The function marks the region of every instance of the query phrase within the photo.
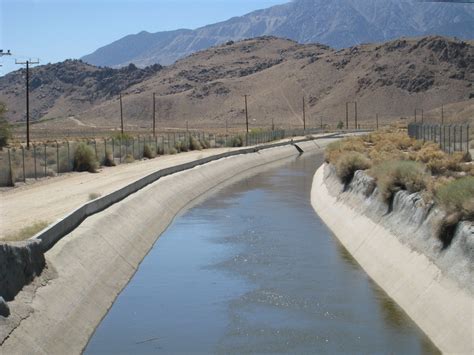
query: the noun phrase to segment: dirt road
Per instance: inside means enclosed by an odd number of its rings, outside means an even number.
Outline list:
[[[43,222],[52,223],[66,215],[90,199],[90,194],[106,195],[140,178],[157,170],[228,151],[236,148],[219,148],[200,151],[195,151],[173,155],[161,156],[151,160],[141,161],[130,164],[125,164],[110,168],[102,168],[99,173],[70,173],[36,182],[0,192],[0,241],[26,227],[30,226],[36,222]]]

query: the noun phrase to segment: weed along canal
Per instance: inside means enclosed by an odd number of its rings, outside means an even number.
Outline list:
[[[144,260],[134,277],[120,295],[94,334],[85,350],[85,354],[118,353],[394,353],[412,354],[437,353],[437,349],[421,331],[385,293],[375,285],[339,243],[315,213],[309,201],[313,175],[324,159],[321,153],[311,153],[282,161],[220,188],[199,201],[175,219]]]

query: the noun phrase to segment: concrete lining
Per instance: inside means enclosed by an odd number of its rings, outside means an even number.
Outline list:
[[[329,191],[324,169],[329,167],[325,165],[315,173],[311,195],[313,208],[372,279],[392,297],[419,326],[443,353],[473,354],[474,350],[474,341],[473,322],[474,318],[473,299],[467,288],[462,288],[425,255],[412,249],[383,226],[380,220],[376,223],[365,215],[350,207],[341,196],[333,196]]]
[[[18,353],[47,354],[79,353],[83,350],[94,330],[113,303],[115,299],[134,274],[142,260],[161,233],[165,230],[176,214],[194,200],[212,188],[242,173],[269,163],[297,155],[298,151],[287,142],[260,148],[249,148],[162,170],[146,177],[112,194],[86,204],[67,217],[63,223],[56,226],[54,232],[61,232],[60,228],[74,229],[63,237],[56,240],[52,232],[42,233],[35,237],[45,242],[45,249],[50,248],[45,255],[47,262],[55,268],[57,277],[38,289],[31,304],[34,311],[19,324],[0,345],[0,352],[12,354]],[[119,198],[123,199],[110,206],[111,201]],[[315,149],[316,145],[312,142],[307,149]],[[14,303],[11,312],[16,312]],[[74,223],[83,222],[73,228]]]

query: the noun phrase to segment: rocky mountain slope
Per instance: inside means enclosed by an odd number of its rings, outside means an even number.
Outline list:
[[[302,125],[302,97],[306,97],[307,126],[345,121],[345,102],[357,100],[360,123],[374,122],[376,113],[385,121],[412,116],[415,109],[424,109],[427,117],[430,110],[434,113],[432,119],[436,119],[441,105],[452,105],[454,114],[463,111],[463,118],[472,119],[473,101],[474,43],[440,37],[427,37],[397,40],[379,44],[362,45],[340,50],[314,44],[305,45],[273,37],[262,37],[223,45],[196,53],[168,67],[153,67],[141,70],[131,66],[120,70],[97,68],[75,60],[31,69],[31,102],[34,119],[74,116],[74,122],[84,125],[104,127],[117,127],[120,123],[118,96],[119,91],[123,93],[123,111],[126,124],[129,128],[150,127],[152,114],[152,92],[156,93],[156,109],[159,127],[184,127],[188,121],[190,127],[223,128],[227,120],[229,127],[244,127],[243,95],[247,93],[251,127],[269,127],[272,121],[278,126]],[[0,78],[0,101],[6,102],[9,108],[9,120],[16,121],[24,119],[24,71],[20,70]],[[351,106],[350,116],[352,125],[353,110]]]
[[[143,32],[127,36],[97,50],[93,53],[82,57],[84,61],[95,65],[117,67],[134,63],[138,66],[145,66],[156,63],[167,65],[190,54],[231,40],[235,41],[247,38],[268,35],[291,39],[301,43],[323,43],[335,48],[343,48],[359,44],[385,41],[404,36],[436,35],[453,36],[463,39],[474,39],[474,6],[469,4],[430,2],[422,2],[415,0],[295,0],[287,4],[280,5],[257,11],[219,23],[192,30],[182,30],[153,33]]]

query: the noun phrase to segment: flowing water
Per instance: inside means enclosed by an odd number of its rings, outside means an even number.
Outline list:
[[[322,161],[321,154],[307,154],[291,159],[220,189],[177,217],[144,260],[135,276],[121,294],[90,340],[85,354],[152,353],[365,353],[393,353],[408,354],[437,353],[436,349],[425,335],[381,289],[374,284],[318,217],[310,205],[310,193],[313,174]]]

